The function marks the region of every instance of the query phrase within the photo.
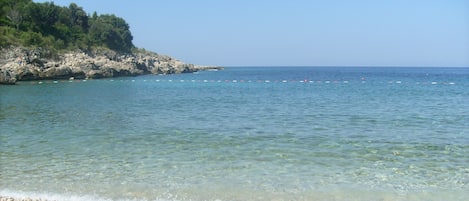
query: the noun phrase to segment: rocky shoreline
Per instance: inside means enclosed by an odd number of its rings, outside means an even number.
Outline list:
[[[87,52],[81,51],[74,51],[56,55],[54,58],[50,58],[50,51],[40,48],[29,49],[22,47],[9,47],[0,49],[0,84],[14,84],[18,81],[43,80],[66,79],[72,78],[81,79],[91,79],[126,76],[135,76],[147,74],[164,74],[187,73],[203,70],[216,69],[223,69],[222,67],[210,66],[199,66],[191,64],[187,64],[173,58],[144,50],[140,50],[135,53],[122,54],[108,49],[96,49]]]

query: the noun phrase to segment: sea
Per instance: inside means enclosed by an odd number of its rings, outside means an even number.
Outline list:
[[[176,201],[281,200],[388,201],[469,200],[469,68],[405,67],[267,67],[227,67],[223,70],[169,75],[150,75],[90,80],[71,79],[67,80],[22,81],[13,86],[0,86],[0,195],[6,197],[80,201]]]

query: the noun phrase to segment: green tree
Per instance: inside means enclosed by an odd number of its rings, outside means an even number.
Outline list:
[[[114,15],[100,15],[95,20],[94,18],[90,27],[89,33],[92,39],[93,40],[104,45],[113,50],[124,52],[130,52],[133,46],[132,41],[133,38],[129,29],[129,27],[125,20]]]
[[[31,0],[1,0],[0,3],[0,26],[12,26],[18,30],[23,21],[24,15],[23,17],[24,8],[26,5],[32,2]]]
[[[55,6],[53,2],[46,2],[44,3],[29,3],[25,10],[25,14],[27,15],[27,19],[30,23],[29,29],[35,32],[43,33],[43,35],[53,35],[55,32],[53,25],[58,21],[59,13],[59,7]]]
[[[86,49],[104,46],[110,49],[121,52],[130,52],[134,46],[132,42],[133,37],[125,20],[114,15],[99,15],[95,12],[90,16],[80,7],[76,4],[72,3],[67,7],[56,6],[53,2],[36,3],[31,0],[0,0],[0,46],[6,46],[11,44],[18,45],[42,47],[49,48],[51,52],[58,51],[65,49]]]
[[[86,32],[88,29],[89,24],[88,23],[88,16],[84,10],[83,11],[82,7],[78,7],[75,3],[71,3],[68,8],[69,8],[70,12],[71,24],[71,28],[76,26],[76,27],[80,28],[83,32]]]

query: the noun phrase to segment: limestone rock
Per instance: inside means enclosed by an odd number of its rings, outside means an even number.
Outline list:
[[[0,67],[0,84],[5,84],[12,85],[16,83],[16,77],[10,72],[6,70],[2,70]]]
[[[47,50],[39,48],[33,49],[29,49],[22,47],[9,47],[0,49],[0,83],[13,83],[17,80],[63,79],[67,79],[71,77],[80,79],[85,78],[99,78],[123,76],[134,76],[146,74],[161,74],[188,73],[207,69],[210,67],[201,67],[191,64],[187,64],[167,56],[147,51],[140,50],[136,53],[120,54],[114,51],[106,49],[97,49],[87,52],[79,51],[79,50],[58,55],[58,58],[53,59],[45,58],[41,55],[48,55]],[[211,67],[219,69],[221,67]]]

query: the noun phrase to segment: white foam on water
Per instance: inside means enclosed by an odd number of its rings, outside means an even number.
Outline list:
[[[130,199],[114,199],[91,195],[87,195],[65,194],[61,194],[42,192],[27,192],[7,190],[0,190],[0,198],[12,198],[16,200],[29,200],[36,201],[34,200],[51,201],[181,201],[176,196],[169,194],[165,198],[143,199],[138,199],[134,198]]]
[[[93,196],[83,195],[80,196],[76,195],[57,194],[49,193],[24,192],[16,191],[5,190],[1,190],[0,195],[4,197],[18,199],[29,199],[29,198],[34,200],[37,199],[53,201],[60,201],[64,200],[71,201],[111,201],[111,199],[101,198]]]
[[[276,200],[329,200],[344,201],[353,200],[370,201],[374,200],[393,201],[434,201],[445,200],[460,201],[467,200],[469,193],[463,190],[440,190],[436,189],[432,190],[402,192],[390,189],[364,189],[342,186],[331,186],[327,190],[319,188],[315,189],[251,189],[233,185],[218,185],[210,188],[197,186],[186,189],[165,190],[155,194],[152,193],[144,195],[143,194],[138,197],[128,196],[121,197],[117,196],[106,197],[101,195],[69,193],[35,192],[19,191],[4,189],[0,189],[0,198],[13,198],[16,200],[30,200],[34,201],[39,200],[46,201],[183,201],[192,200],[190,201],[215,200],[221,201],[230,200]],[[115,193],[123,193],[119,190],[115,189]]]

